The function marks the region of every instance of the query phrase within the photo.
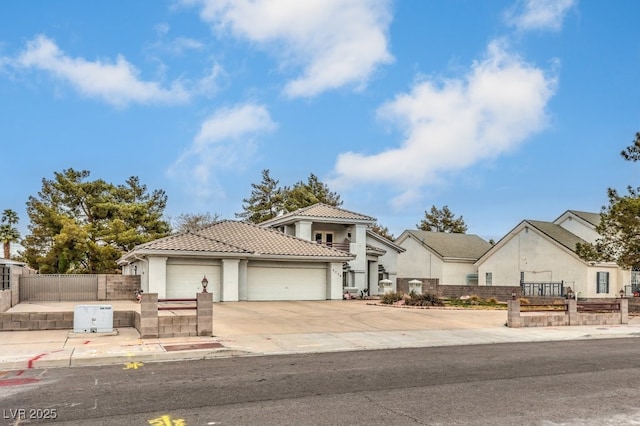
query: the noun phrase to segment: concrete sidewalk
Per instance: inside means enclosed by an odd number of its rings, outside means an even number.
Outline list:
[[[74,333],[69,330],[0,332],[0,371],[92,365],[123,364],[123,368],[136,368],[142,363],[160,361],[202,359],[225,357],[307,353],[462,345],[634,337],[640,337],[640,318],[636,317],[628,325],[527,328],[510,329],[504,326],[507,311],[481,311],[397,308],[377,306],[363,301],[329,301],[325,302],[227,302],[214,305],[214,337],[194,337],[141,339],[135,328],[120,328],[111,333]],[[18,305],[22,310],[29,307]]]

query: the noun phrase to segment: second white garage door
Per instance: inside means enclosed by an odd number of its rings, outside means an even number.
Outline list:
[[[296,300],[327,300],[326,269],[325,264],[300,264],[284,263],[248,263],[247,282],[247,299],[255,301]]]

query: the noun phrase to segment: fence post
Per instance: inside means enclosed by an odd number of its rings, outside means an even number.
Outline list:
[[[520,302],[518,298],[514,300],[508,300],[508,311],[507,326],[511,328],[521,328],[522,324],[520,313]]]
[[[159,337],[158,310],[158,293],[145,293],[142,298],[140,309],[140,325],[139,332],[142,338],[155,338]]]
[[[198,336],[213,336],[212,323],[213,299],[213,293],[197,293],[197,329],[196,331]]]
[[[574,298],[572,298],[567,300],[567,313],[569,318],[568,325],[579,325],[577,307],[577,300]]]
[[[629,322],[628,307],[628,299],[624,298],[620,298],[620,318],[621,324],[628,324]]]

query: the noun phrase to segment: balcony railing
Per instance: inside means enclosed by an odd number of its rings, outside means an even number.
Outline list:
[[[347,252],[349,253],[350,251],[350,243],[342,243],[332,242],[326,243],[328,242],[322,242],[318,241],[317,243],[323,245],[323,246],[332,247],[332,248]]]

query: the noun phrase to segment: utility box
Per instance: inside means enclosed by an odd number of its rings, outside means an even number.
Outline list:
[[[74,333],[92,333],[113,332],[113,309],[111,305],[76,305],[74,311]]]

